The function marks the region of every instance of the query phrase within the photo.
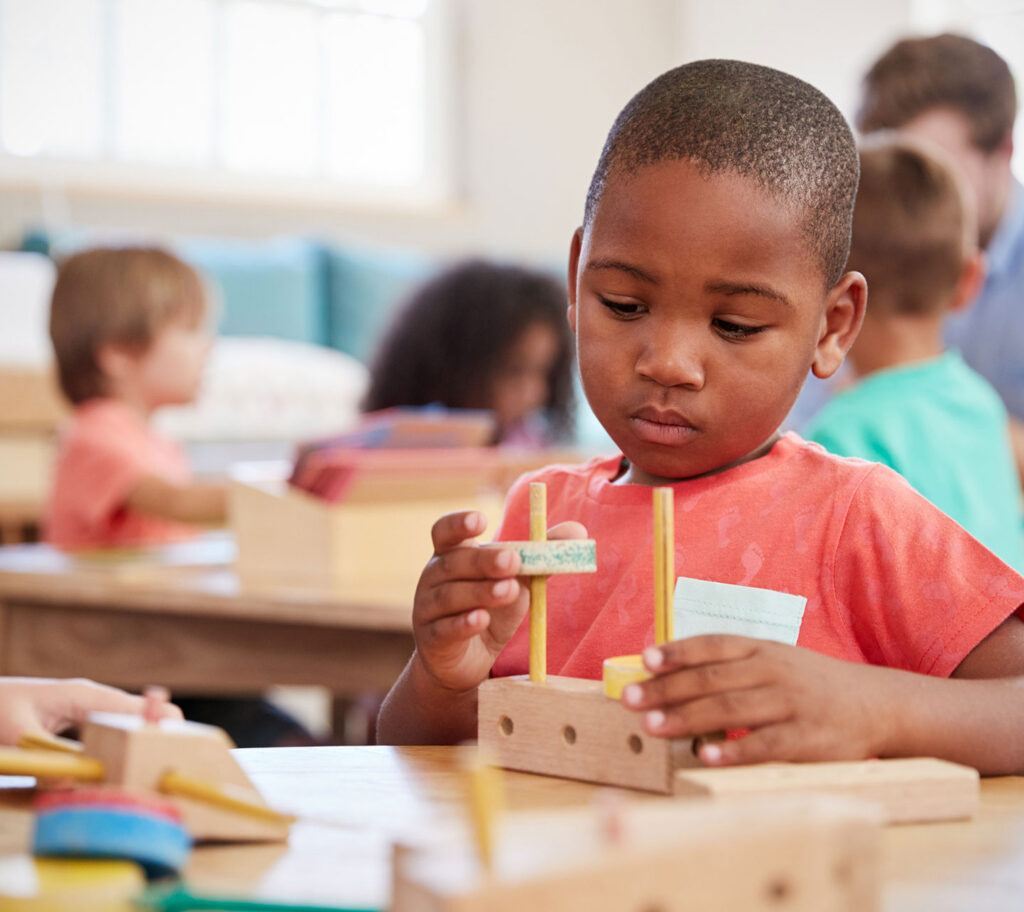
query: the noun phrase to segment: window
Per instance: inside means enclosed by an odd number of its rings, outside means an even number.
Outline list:
[[[340,197],[365,197],[440,198],[445,192],[448,81],[444,0],[0,0],[0,172],[10,175],[41,168],[56,181],[62,174],[107,183],[152,183],[200,189],[264,189]]]
[[[912,7],[913,24],[921,35],[949,31],[967,35],[992,48],[1006,60],[1018,83],[1018,98],[1021,94],[1020,86],[1024,84],[1024,0],[914,0]],[[1024,118],[1018,117],[1014,132],[1014,149],[1013,170],[1018,180],[1024,180]]]

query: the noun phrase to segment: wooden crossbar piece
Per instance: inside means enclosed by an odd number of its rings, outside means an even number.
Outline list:
[[[573,539],[569,540],[526,541],[506,541],[490,543],[481,546],[487,548],[504,548],[515,550],[520,556],[522,565],[521,574],[525,576],[546,576],[558,574],[593,573],[597,571],[596,554],[596,542],[591,539]]]
[[[673,786],[673,772],[681,766],[699,763],[693,754],[691,740],[670,740],[650,736],[642,729],[642,716],[605,695],[601,681],[549,675],[543,683],[531,682],[526,675],[486,680],[479,686],[478,723],[478,743],[492,753],[504,768],[669,794]]]
[[[739,807],[703,802],[627,802],[622,809],[621,835],[609,841],[596,807],[505,814],[496,832],[495,855],[490,871],[478,863],[464,833],[433,830],[420,844],[395,845],[392,912],[516,912],[523,909],[557,909],[561,912],[717,912],[722,909],[768,912],[784,908],[789,912],[870,912],[878,908],[881,832],[876,813],[857,802],[820,796],[754,801]]]
[[[684,769],[675,773],[674,790],[677,795],[720,799],[733,798],[753,799],[759,796],[820,793],[842,794],[873,801],[881,806],[887,823],[905,823],[965,819],[975,814],[979,801],[979,775],[974,769],[934,758],[897,758],[853,762],[783,763],[736,767]]]

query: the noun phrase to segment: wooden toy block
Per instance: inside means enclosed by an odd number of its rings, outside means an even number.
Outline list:
[[[749,798],[768,795],[822,793],[842,794],[870,800],[881,805],[887,823],[904,823],[964,819],[972,817],[979,803],[979,775],[975,769],[932,758],[908,758],[853,762],[776,764],[721,768],[695,768],[678,771],[675,776],[674,789],[677,795],[717,798]]]
[[[741,807],[670,801],[631,803],[623,811],[622,825],[611,840],[592,809],[506,815],[495,832],[494,859],[489,871],[480,864],[467,838],[433,839],[430,846],[395,846],[392,912],[520,912],[524,909],[556,909],[562,912],[713,912],[728,908],[753,912],[784,908],[793,912],[868,912],[878,908],[880,826],[872,810],[847,800],[816,797],[759,801]]]
[[[504,541],[485,544],[484,548],[502,548],[515,550],[519,554],[521,561],[521,574],[525,576],[546,576],[558,574],[593,573],[597,570],[595,541],[590,539],[582,540],[521,541]]]
[[[479,687],[478,740],[481,748],[491,751],[504,768],[671,794],[675,769],[697,763],[690,740],[671,740],[649,736],[641,727],[642,716],[605,695],[602,682],[550,675],[543,683],[531,682],[526,675],[487,680]]]
[[[229,517],[238,545],[237,572],[245,584],[303,586],[347,593],[414,592],[420,573],[432,554],[430,528],[444,513],[473,508],[485,514],[489,529],[496,529],[502,507],[500,494],[485,491],[433,492],[431,496],[399,497],[394,489],[389,497],[330,503],[291,487],[281,480],[255,483],[232,482],[229,492]]]
[[[259,793],[230,753],[234,745],[223,731],[215,727],[193,722],[163,719],[158,723],[148,723],[140,716],[122,714],[92,713],[83,728],[83,754],[103,764],[106,782],[121,787],[165,792],[164,779],[170,770],[187,781],[213,784],[223,795],[218,801],[198,800],[177,790],[173,796],[183,815],[186,826],[194,840],[233,841],[276,841],[286,839],[289,828],[288,821],[268,808]],[[258,812],[261,807],[266,809],[265,815]]]

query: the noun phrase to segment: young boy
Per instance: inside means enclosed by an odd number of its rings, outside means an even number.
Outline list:
[[[163,250],[141,249],[93,249],[69,257],[60,267],[51,302],[50,329],[62,390],[75,408],[70,425],[62,437],[46,527],[47,538],[58,547],[72,549],[143,545],[179,540],[195,533],[195,524],[223,522],[226,510],[224,486],[193,483],[185,455],[177,445],[157,435],[147,424],[158,407],[192,402],[197,394],[210,344],[206,297],[200,278],[189,266]]]
[[[1010,445],[1007,412],[995,390],[954,352],[943,350],[943,328],[947,314],[969,305],[982,280],[983,270],[977,244],[977,222],[954,172],[925,147],[904,138],[868,142],[861,150],[861,173],[854,211],[851,253],[846,267],[866,275],[871,293],[862,328],[848,355],[859,381],[836,396],[807,428],[807,437],[834,453],[884,463],[903,475],[913,487],[1014,568],[1024,569],[1020,486]]]
[[[644,727],[657,736],[687,736],[720,729],[749,730],[742,738],[701,748],[704,764],[935,754],[997,774],[1024,769],[1024,626],[1016,614],[1024,599],[1024,580],[884,466],[836,457],[794,436],[776,433],[808,373],[833,374],[856,336],[865,306],[866,280],[845,270],[858,165],[852,134],[836,108],[815,89],[781,72],[733,61],[702,61],[671,70],[642,90],[620,114],[605,145],[571,249],[569,318],[577,336],[580,371],[589,403],[624,455],[575,467],[553,467],[523,479],[512,489],[498,539],[526,537],[528,480],[546,481],[553,536],[580,536],[582,521],[598,543],[598,574],[550,580],[549,673],[596,677],[606,656],[642,651],[654,679],[626,687],[624,704],[645,714]],[[478,685],[488,677],[527,670],[527,590],[517,578],[518,554],[467,546],[485,527],[480,513],[443,516],[432,529],[436,554],[422,574],[412,611],[416,651],[382,708],[379,731],[384,742],[449,742],[474,735]],[[676,566],[680,575],[798,594],[807,598],[796,646],[731,634],[698,636],[652,647],[651,484],[675,487]]]

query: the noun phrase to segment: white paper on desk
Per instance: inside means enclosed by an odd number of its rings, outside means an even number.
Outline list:
[[[805,597],[772,590],[680,577],[676,581],[673,600],[674,622],[674,634],[677,639],[693,636],[718,633],[739,635],[764,639],[796,645],[807,601]]]

